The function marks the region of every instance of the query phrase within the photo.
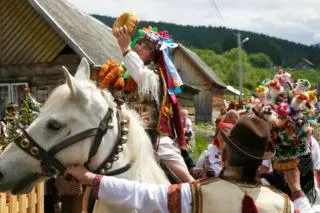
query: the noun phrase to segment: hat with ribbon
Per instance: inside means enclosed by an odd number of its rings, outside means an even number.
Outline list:
[[[237,122],[231,130],[229,134],[222,129],[222,135],[226,143],[238,151],[242,153],[251,158],[260,160],[272,158],[275,154],[275,149],[269,141],[270,131],[269,124],[262,119],[255,116],[244,116]]]

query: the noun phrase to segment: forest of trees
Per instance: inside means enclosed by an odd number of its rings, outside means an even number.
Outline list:
[[[216,54],[213,50],[199,49],[191,49],[201,57],[204,62],[214,70],[215,74],[228,85],[231,85],[239,89],[239,78],[238,59],[237,61],[238,54],[238,50],[236,47],[221,54]],[[248,54],[244,49],[241,53],[243,64],[244,81],[243,85],[245,89],[244,93],[248,94],[252,93],[260,84],[263,80],[268,79],[272,79],[276,72],[276,68],[267,66],[271,60],[268,56],[263,53],[253,54]],[[320,80],[319,72],[320,70],[312,69],[305,72],[288,68],[287,70],[290,72],[295,82],[298,78],[308,79],[314,88]]]
[[[249,37],[251,40],[243,45],[243,49],[249,54],[256,53],[263,53],[271,59],[272,63],[267,66],[273,66],[294,67],[301,58],[305,58],[312,62],[316,67],[320,67],[320,48],[316,46],[309,46],[261,34],[244,31],[240,31],[242,38]],[[200,49],[206,49],[211,50],[218,54],[220,54],[237,47],[236,39],[236,34],[239,30],[229,29],[222,27],[194,26],[185,26],[169,23],[157,22],[141,21],[138,27],[140,28],[144,26],[156,26],[161,30],[166,29],[172,34],[175,41],[184,44],[185,46]],[[114,22],[115,18],[109,17],[107,16],[93,15],[94,17],[111,27]]]

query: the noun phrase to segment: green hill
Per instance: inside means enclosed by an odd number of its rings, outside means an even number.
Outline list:
[[[293,67],[302,58],[308,59],[318,67],[320,67],[320,49],[315,46],[309,46],[257,33],[245,31],[240,31],[243,38],[250,37],[250,41],[245,43],[243,47],[249,54],[256,53],[263,53],[270,57],[275,66]],[[235,34],[239,31],[222,27],[192,26],[184,26],[170,23],[142,21],[139,24],[139,28],[143,26],[156,26],[161,30],[166,29],[171,33],[176,41],[190,47],[201,49],[208,49],[213,51],[216,53],[222,53],[236,47],[236,38]],[[94,17],[111,27],[115,19],[107,16],[93,15]]]
[[[218,76],[220,78],[228,85],[232,85],[239,89],[239,73],[237,57],[238,57],[238,49],[234,48],[221,54],[216,54],[213,50],[197,49],[191,49],[195,52],[211,67]],[[241,55],[243,63],[243,68],[244,78],[243,85],[245,89],[245,93],[249,94],[255,90],[255,89],[263,80],[272,78],[274,75],[276,70],[273,68],[269,68],[268,65],[271,60],[268,56],[262,53],[256,54],[248,54],[244,51],[242,51]],[[295,81],[300,78],[308,79],[314,88],[320,81],[319,70],[313,69],[302,71],[288,68],[290,69],[286,69],[291,73],[294,80]]]

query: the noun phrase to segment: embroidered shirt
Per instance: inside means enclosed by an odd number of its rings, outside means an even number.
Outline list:
[[[108,204],[125,206],[129,208],[138,209],[142,213],[152,213],[156,212],[167,213],[172,213],[168,209],[172,204],[168,205],[168,195],[170,190],[172,194],[174,189],[179,190],[180,199],[176,199],[181,206],[181,212],[186,213],[192,213],[192,195],[189,183],[184,183],[177,187],[172,187],[176,185],[160,184],[162,185],[141,183],[133,181],[106,176],[100,176],[93,182],[93,192],[96,192],[97,197],[102,201]],[[306,197],[298,197],[294,202],[294,207],[300,210],[301,213],[311,213],[313,211]],[[294,212],[293,205],[292,206],[291,212]]]
[[[222,169],[221,162],[221,152],[217,146],[212,144],[209,144],[207,150],[203,151],[203,152],[199,158],[198,162],[196,166],[196,167],[201,168],[205,168],[206,164],[205,166],[206,162],[211,170],[212,169],[215,173],[215,176],[218,176],[220,173]]]

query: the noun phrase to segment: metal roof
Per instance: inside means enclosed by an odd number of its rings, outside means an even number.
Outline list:
[[[177,48],[175,49],[181,49],[186,55],[200,70],[206,76],[211,80],[211,82],[221,87],[226,88],[226,86],[225,84],[213,71],[198,55],[189,49],[180,44],[179,44]]]

